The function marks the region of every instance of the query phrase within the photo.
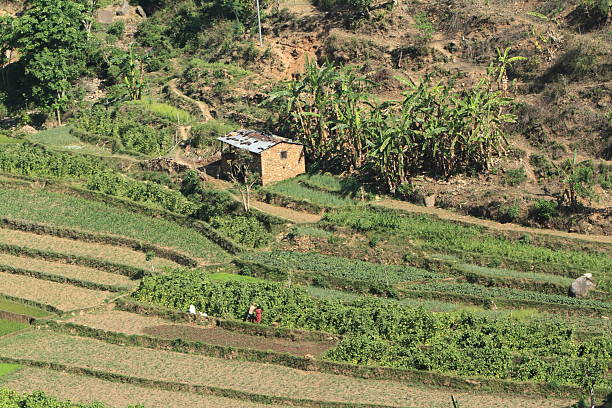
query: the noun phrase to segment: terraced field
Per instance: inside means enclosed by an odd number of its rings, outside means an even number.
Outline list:
[[[228,254],[215,244],[201,234],[192,229],[180,226],[175,223],[162,219],[150,217],[120,209],[102,203],[90,201],[84,199],[41,190],[14,190],[3,188],[0,191],[0,217],[47,224],[61,227],[76,228],[84,231],[119,235],[166,247],[184,251],[194,256],[205,260],[210,263],[216,263],[228,261]]]
[[[96,243],[91,243],[48,235],[43,235],[22,231],[3,228],[0,228],[0,242],[3,243],[46,251],[58,252],[63,254],[84,256],[102,260],[111,260],[117,263],[142,268],[148,268],[150,263],[145,260],[145,254],[126,247]],[[155,257],[152,261],[154,267],[178,267],[178,263],[159,257]]]
[[[239,362],[171,352],[110,345],[99,341],[55,334],[43,331],[16,334],[9,338],[0,339],[0,356],[66,364],[72,366],[89,368],[106,372],[152,379],[213,386],[273,396],[280,396],[328,401],[365,403],[402,407],[411,406],[417,407],[430,406],[448,407],[450,390],[435,390],[414,388],[400,383],[359,379],[327,374],[307,372],[264,364]],[[499,397],[460,392],[452,393],[467,404],[470,400],[488,407],[566,407],[570,401],[560,399],[538,399],[507,396]]]
[[[0,268],[4,265],[12,267],[51,274],[84,281],[107,285],[112,285],[126,287],[133,287],[137,285],[137,282],[125,276],[106,272],[95,269],[77,265],[54,262],[49,262],[44,260],[32,258],[26,258],[0,253]]]
[[[93,307],[99,305],[112,296],[110,292],[85,289],[66,284],[51,282],[25,276],[4,273],[0,273],[0,281],[2,284],[0,287],[0,293],[8,296],[20,298],[52,306],[62,311],[68,311]]]
[[[102,402],[112,407],[123,408],[140,403],[147,408],[185,407],[220,408],[259,408],[270,407],[266,404],[260,404],[232,399],[212,396],[204,396],[191,393],[168,391],[106,381],[94,378],[54,371],[27,367],[0,380],[0,385],[21,392],[32,392],[38,390],[44,390],[48,394],[61,399],[67,399],[76,403]]]

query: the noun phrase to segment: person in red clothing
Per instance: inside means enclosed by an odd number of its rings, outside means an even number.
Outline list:
[[[262,309],[259,305],[255,311],[255,323],[261,323],[262,319],[262,314],[263,310]]]

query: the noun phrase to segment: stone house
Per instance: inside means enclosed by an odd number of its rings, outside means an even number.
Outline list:
[[[305,154],[303,145],[295,141],[271,134],[248,129],[239,129],[217,139],[222,142],[221,170],[226,174],[229,170],[230,166],[228,162],[234,159],[237,149],[250,153],[252,160],[252,171],[258,173],[261,179],[261,185],[266,185],[294,177],[305,172]]]

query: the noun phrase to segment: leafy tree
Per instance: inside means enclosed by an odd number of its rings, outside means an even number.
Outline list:
[[[0,17],[0,68],[1,78],[4,86],[8,85],[9,78],[7,73],[4,68],[12,62],[13,47],[15,46],[14,41],[14,32],[13,27],[15,19],[9,16]]]
[[[20,61],[25,69],[26,90],[24,95],[27,100],[35,103],[47,111],[54,112],[61,126],[61,114],[66,108],[69,102],[73,82],[83,70],[85,66],[85,53],[87,34],[83,27],[83,22],[87,17],[84,6],[79,2],[72,0],[32,0],[31,7],[15,22],[15,43],[21,56]]]

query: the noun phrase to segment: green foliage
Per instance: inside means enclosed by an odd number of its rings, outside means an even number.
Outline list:
[[[216,245],[199,233],[194,230],[166,220],[142,215],[113,207],[109,205],[66,195],[40,190],[16,190],[0,189],[0,217],[5,217],[11,219],[25,219],[31,222],[79,229],[83,231],[111,234],[128,237],[141,241],[176,249],[198,257],[205,257],[211,262],[219,262],[227,260],[227,254]]]
[[[153,156],[159,156],[165,153],[170,149],[175,133],[170,124],[176,122],[176,117],[172,121],[158,116],[147,109],[143,109],[138,104],[134,105],[128,104],[122,108],[106,109],[98,104],[91,109],[81,111],[77,121],[73,124],[83,131],[74,133],[83,141],[98,144],[108,144],[112,149],[114,153],[143,154]]]
[[[261,247],[267,245],[272,239],[271,235],[262,224],[256,218],[248,216],[226,215],[211,217],[210,224],[220,232],[246,247],[255,248]]]
[[[9,300],[4,298],[0,296],[0,310],[6,311],[18,314],[39,318],[49,316],[49,312],[38,308]]]
[[[586,161],[578,162],[576,152],[572,158],[565,161],[561,166],[561,180],[564,186],[562,200],[573,207],[577,207],[579,198],[591,200],[599,198],[593,189],[595,181],[593,165],[591,161]]]
[[[541,222],[545,222],[556,216],[558,212],[557,208],[558,206],[557,202],[539,199],[534,204],[530,212],[537,220]]]
[[[419,31],[418,37],[420,41],[426,42],[430,40],[435,32],[434,26],[433,25],[426,13],[422,12],[414,16],[415,24],[415,28]]]
[[[216,62],[207,62],[201,59],[194,58],[189,61],[189,65],[183,73],[179,82],[179,86],[187,94],[195,99],[206,100],[211,88],[214,96],[224,100],[228,98],[228,94],[238,81],[251,73],[235,65]],[[202,88],[208,88],[208,91]]]
[[[52,151],[45,148],[27,143],[23,143],[16,145],[8,145],[0,146],[0,171],[30,176],[54,177],[61,178],[67,177],[72,178],[88,178],[98,173],[107,167],[100,159],[91,157],[66,153]]]
[[[499,212],[503,219],[508,221],[513,222],[519,219],[520,215],[521,209],[519,204],[515,202],[509,202],[500,206]]]
[[[546,294],[538,292],[526,291],[515,289],[499,287],[488,287],[466,283],[452,283],[434,282],[436,283],[418,284],[414,284],[409,287],[410,290],[430,292],[453,293],[460,295],[475,296],[482,299],[502,299],[522,301],[531,301],[541,303],[575,306],[582,307],[599,309],[606,314],[612,309],[612,304],[606,302],[595,300],[573,298],[563,295]]]
[[[264,190],[290,197],[295,199],[302,200],[325,207],[339,207],[349,205],[356,205],[355,201],[349,198],[345,198],[339,195],[310,188],[306,185],[302,184],[299,179],[287,179],[264,188]]]
[[[427,271],[408,266],[401,266],[385,265],[324,255],[312,252],[307,253],[280,251],[260,252],[244,254],[239,258],[285,270],[296,270],[312,272],[343,279],[363,281],[375,284],[394,284],[400,282],[443,278],[447,275]]]
[[[191,129],[191,137],[190,142],[193,147],[200,148],[210,147],[218,144],[217,137],[223,136],[239,127],[237,125],[217,120],[211,120],[204,123],[195,124]]]
[[[187,112],[181,109],[165,103],[155,102],[151,98],[146,98],[139,101],[132,102],[133,105],[141,106],[156,115],[170,122],[179,123],[183,125],[189,124],[193,122],[193,117]]]
[[[191,304],[211,315],[242,320],[252,301],[264,307],[263,323],[277,322],[284,327],[326,331],[344,335],[341,344],[327,354],[328,358],[362,364],[386,365],[394,367],[444,371],[465,375],[481,375],[491,377],[543,381],[554,381],[565,384],[577,384],[576,362],[582,350],[574,343],[572,330],[560,323],[533,324],[509,319],[489,320],[467,312],[457,315],[431,313],[419,308],[413,308],[382,300],[360,298],[348,305],[336,300],[315,300],[300,288],[285,288],[282,284],[232,281],[222,282],[210,281],[202,272],[183,270],[170,274],[145,277],[134,295],[138,300],[152,302],[183,311]],[[527,369],[527,365],[541,368],[535,373]],[[593,355],[596,359],[603,360],[605,355]],[[610,347],[604,344],[604,349],[609,351]]]
[[[75,404],[69,401],[62,401],[50,396],[45,395],[43,392],[37,391],[30,394],[25,394],[21,395],[5,388],[0,388],[0,406],[8,408],[92,408],[107,408],[107,405],[95,402],[88,404]]]
[[[29,327],[29,325],[24,323],[19,323],[2,319],[0,319],[0,337],[13,332],[24,329],[24,328]],[[0,375],[1,377],[1,372]]]
[[[522,184],[527,178],[526,171],[525,173],[525,169],[522,165],[520,168],[507,170],[504,176],[504,184],[511,186],[516,186]]]
[[[26,76],[24,94],[25,99],[33,102],[50,112],[55,112],[61,125],[61,113],[67,109],[73,94],[73,83],[85,67],[86,60],[84,50],[88,39],[82,21],[88,18],[82,4],[73,0],[32,0],[27,10],[16,21],[14,28],[14,42],[20,53],[20,63],[23,64]]]
[[[107,31],[108,34],[121,38],[123,36],[125,29],[125,23],[123,20],[113,22],[108,28]]]
[[[196,211],[197,206],[186,198],[180,193],[155,183],[142,182],[130,179],[120,174],[105,171],[94,174],[90,177],[86,185],[88,189],[119,197],[125,197],[137,202],[147,202],[157,204],[161,207],[170,211],[185,215],[191,215]]]
[[[559,175],[559,170],[548,158],[543,155],[532,154],[530,157],[530,164],[533,166],[535,174],[538,179],[548,179],[556,177]]]
[[[487,167],[493,155],[497,153],[503,141],[502,124],[514,121],[514,116],[503,111],[512,102],[497,92],[490,92],[491,82],[484,80],[469,90],[455,91],[452,83],[433,83],[428,77],[419,83],[405,82],[408,88],[401,102],[391,101],[377,104],[372,102],[368,92],[373,85],[349,68],[338,69],[328,63],[320,67],[309,62],[302,80],[290,82],[286,89],[273,93],[269,101],[275,103],[280,113],[282,133],[290,135],[304,143],[311,162],[338,172],[360,170],[387,186],[388,190],[395,192],[399,186],[408,182],[414,173],[426,171],[447,177],[463,169],[479,170]],[[472,136],[479,133],[478,139]]]
[[[374,231],[391,233],[398,238],[415,240],[423,247],[444,253],[473,254],[481,258],[484,254],[490,259],[501,259],[533,265],[546,264],[555,264],[555,268],[570,271],[583,269],[605,273],[612,273],[612,259],[604,254],[579,251],[555,250],[485,234],[482,228],[473,226],[464,226],[456,223],[434,219],[430,217],[416,214],[405,214],[386,209],[362,207],[336,209],[325,214],[324,220],[337,225],[346,226],[362,232]]]
[[[20,366],[16,364],[8,364],[0,363],[0,378],[17,370],[21,367]]]

